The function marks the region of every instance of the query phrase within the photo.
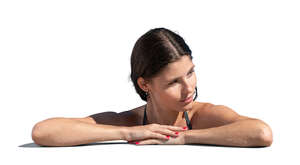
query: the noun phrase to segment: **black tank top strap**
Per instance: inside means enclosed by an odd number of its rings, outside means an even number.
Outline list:
[[[186,122],[187,125],[190,130],[192,129],[192,125],[190,121],[186,110],[184,113],[184,114]]]
[[[146,108],[146,104],[145,106],[144,113],[143,125],[147,125],[148,121],[147,120]]]

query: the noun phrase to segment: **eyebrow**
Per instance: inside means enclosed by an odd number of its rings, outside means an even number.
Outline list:
[[[181,77],[178,77],[174,78],[170,80],[166,81],[168,82],[172,82],[180,78]],[[193,65],[189,70],[187,73],[191,72],[195,67],[195,65]]]

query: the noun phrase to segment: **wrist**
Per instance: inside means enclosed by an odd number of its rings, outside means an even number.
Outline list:
[[[123,140],[128,141],[129,137],[129,127],[123,126],[121,127],[120,128],[121,140]]]
[[[184,144],[191,144],[192,143],[191,140],[191,131],[193,130],[186,130],[188,131],[184,131],[183,134]]]

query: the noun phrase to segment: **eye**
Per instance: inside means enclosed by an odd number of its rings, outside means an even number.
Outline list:
[[[191,75],[194,71],[195,70],[192,70],[187,74]]]
[[[177,82],[177,80],[175,80],[171,82],[168,84],[171,85]],[[188,73],[189,76],[192,75],[193,71],[194,72],[194,69],[192,70]]]
[[[177,82],[177,80],[175,80],[170,83],[168,84],[171,85]]]

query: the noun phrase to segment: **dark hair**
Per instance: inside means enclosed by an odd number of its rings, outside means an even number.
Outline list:
[[[164,28],[155,28],[150,30],[140,37],[136,42],[132,51],[131,58],[131,73],[130,78],[134,85],[136,92],[138,93],[142,100],[147,101],[147,96],[145,92],[138,86],[137,79],[142,76],[145,80],[149,80],[159,74],[162,69],[168,64],[176,61],[180,59],[181,57],[186,55],[190,57],[191,61],[193,59],[192,52],[182,37],[168,29]],[[197,98],[197,91],[196,96]]]

